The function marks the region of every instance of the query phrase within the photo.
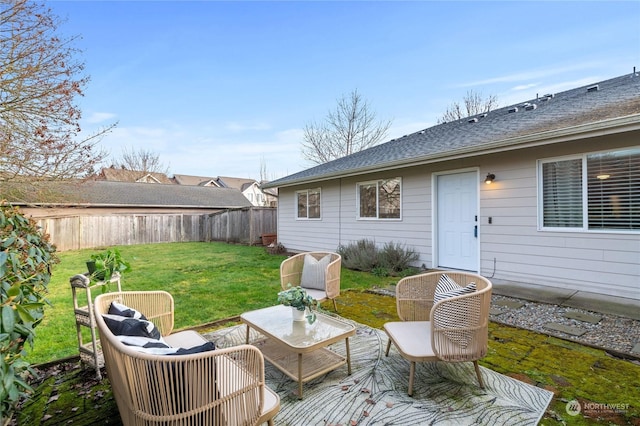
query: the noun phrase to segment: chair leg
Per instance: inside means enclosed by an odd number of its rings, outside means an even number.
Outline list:
[[[478,362],[477,361],[473,361],[473,362],[478,379],[479,384],[480,388],[484,389],[484,383],[482,378],[481,373]]]
[[[385,354],[385,356],[389,357],[388,356],[390,351],[391,345],[391,339],[389,339],[388,342]]]
[[[335,312],[337,313],[338,311],[336,300],[335,298],[333,299],[332,299],[334,307]]]
[[[274,421],[272,417],[271,419],[269,419],[267,423],[268,423],[268,426],[274,426]]]
[[[416,363],[412,361],[410,364],[409,382],[408,389],[408,395],[412,397],[413,390],[413,386],[415,369],[415,365]]]

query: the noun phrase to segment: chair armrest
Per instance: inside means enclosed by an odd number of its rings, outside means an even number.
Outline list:
[[[133,357],[123,353],[127,360],[121,364],[117,379],[125,381],[130,391],[130,410],[137,419],[154,424],[160,424],[169,421],[176,424],[254,424],[260,415],[264,405],[264,363],[262,355],[258,349],[249,345],[243,345],[230,348],[216,350],[198,354],[178,356],[162,356],[143,354]]]
[[[295,286],[299,286],[301,282],[302,271],[304,263],[304,257],[306,253],[301,253],[284,260],[280,266],[280,271],[281,287],[284,291],[288,288],[288,284]]]
[[[332,254],[333,259],[327,267],[325,274],[326,288],[327,297],[330,299],[333,299],[339,296],[340,292],[341,268],[341,256],[337,254]]]
[[[491,301],[491,285],[475,292],[445,299],[433,305],[430,315],[432,349],[438,358],[447,361],[476,361],[486,355],[488,348],[488,333],[489,313]]]

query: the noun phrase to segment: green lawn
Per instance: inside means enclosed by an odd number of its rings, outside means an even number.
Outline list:
[[[165,290],[173,295],[175,303],[175,329],[189,327],[239,315],[245,311],[277,304],[276,295],[280,288],[279,279],[279,265],[286,256],[268,254],[263,246],[246,246],[214,242],[210,243],[170,243],[118,247],[124,258],[131,263],[132,271],[123,277],[122,285],[123,291],[140,290]],[[59,253],[61,262],[54,267],[48,298],[52,306],[46,308],[44,322],[37,327],[34,349],[26,357],[34,365],[78,354],[71,288],[68,281],[71,276],[86,271],[86,259],[100,249],[92,249]],[[386,286],[396,282],[397,278],[380,278],[367,273],[342,269],[341,289],[363,289],[375,286]]]
[[[640,425],[639,399],[640,367],[632,362],[611,357],[606,352],[529,331],[491,323],[489,334],[489,353],[479,363],[501,373],[553,391],[556,395],[540,424],[547,425],[607,425],[611,424]],[[276,304],[276,294],[279,290],[279,265],[285,257],[269,255],[264,248],[218,243],[173,243],[118,247],[135,269],[124,277],[123,290],[142,290],[163,289],[173,294],[176,306],[176,328],[200,325],[238,315],[243,311]],[[49,298],[53,305],[47,310],[44,323],[37,328],[36,347],[27,359],[34,364],[46,362],[78,354],[69,277],[86,269],[85,261],[94,250],[60,253],[61,262],[54,271]],[[345,291],[338,300],[340,315],[380,329],[385,322],[396,319],[395,298],[357,291]],[[60,408],[56,395],[80,399],[77,389],[84,389],[82,384],[75,385],[74,390],[61,390],[54,385],[47,384],[39,387],[32,406],[36,413],[31,418],[44,418],[44,412],[54,416],[72,406]],[[343,290],[385,287],[399,280],[393,277],[383,278],[342,268],[341,286]],[[630,406],[621,413],[588,413],[578,416],[568,416],[565,411],[567,401],[577,399],[583,404],[621,403]],[[93,404],[87,409],[87,422],[78,421],[73,424],[95,424],[97,405]],[[105,418],[112,418],[117,408],[112,400],[101,409]],[[329,310],[333,310],[331,302],[323,304]],[[57,382],[60,378],[52,377],[50,382]]]

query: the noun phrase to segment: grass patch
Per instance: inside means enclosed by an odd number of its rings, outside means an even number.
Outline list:
[[[216,242],[208,243],[194,243],[190,242],[128,246],[119,246],[122,256],[131,263],[132,271],[123,276],[122,287],[123,291],[144,290],[165,290],[173,295],[175,303],[175,329],[191,327],[239,315],[243,312],[277,304],[277,293],[280,288],[279,265],[287,256],[268,254],[264,247],[237,245]],[[61,262],[55,265],[47,297],[52,305],[45,309],[45,317],[42,324],[37,327],[34,347],[27,356],[27,360],[33,364],[43,363],[78,354],[75,322],[69,277],[86,271],[86,260],[100,248],[59,253]],[[342,269],[341,289],[365,289],[377,286],[384,287],[395,282],[394,278],[380,278],[367,273]]]

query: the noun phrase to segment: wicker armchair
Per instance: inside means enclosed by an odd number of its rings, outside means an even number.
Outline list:
[[[281,285],[282,289],[287,289],[288,285],[297,286],[301,286],[316,300],[321,301],[329,299],[333,302],[334,308],[337,313],[337,305],[335,299],[339,296],[340,292],[341,255],[331,252],[307,252],[298,254],[288,258],[281,263],[280,270]],[[330,260],[324,271],[324,284],[322,289],[318,288],[310,288],[302,284],[303,268],[307,254],[319,261],[326,256],[330,256]]]
[[[169,293],[162,291],[144,292],[122,292],[101,294],[97,297],[94,304],[97,323],[109,381],[124,425],[257,425],[266,422],[273,426],[273,418],[280,408],[279,396],[264,385],[264,358],[257,348],[247,345],[187,355],[156,355],[140,352],[120,342],[107,326],[102,316],[107,313],[113,300],[139,311],[155,324],[166,342],[173,347],[190,348],[207,342],[197,332],[189,330],[171,334],[173,327],[173,299]]]
[[[451,362],[473,362],[480,387],[485,388],[477,361],[486,355],[488,347],[488,327],[492,288],[492,284],[488,279],[476,274],[461,272],[443,271],[428,273],[407,277],[399,281],[396,287],[397,312],[402,322],[390,322],[385,324],[384,328],[389,337],[386,353],[388,357],[392,342],[396,346],[401,356],[410,361],[408,395],[412,395],[416,362],[442,361]],[[435,289],[441,276],[445,274],[462,287],[473,282],[477,285],[475,292],[449,298],[434,304]]]

